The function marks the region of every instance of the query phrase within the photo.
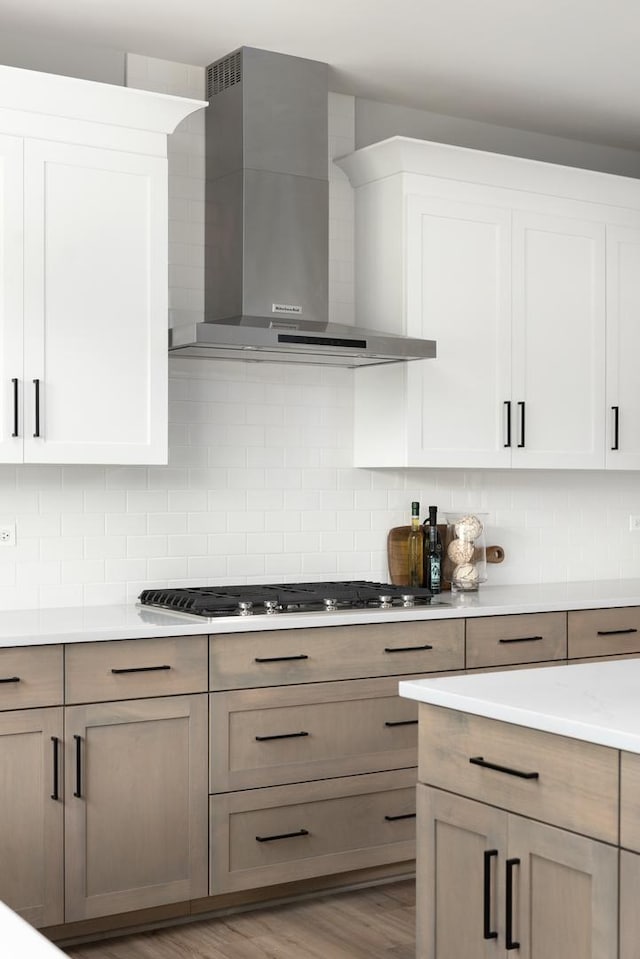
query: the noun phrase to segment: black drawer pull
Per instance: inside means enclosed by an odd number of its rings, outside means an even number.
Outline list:
[[[265,663],[280,662],[291,661],[306,660],[310,657],[304,653],[296,655],[273,657],[255,657],[254,662],[259,663]]]
[[[601,636],[612,635],[635,634],[638,630],[635,628],[620,628],[622,629],[602,630],[597,631],[597,635]]]
[[[424,651],[433,649],[433,646],[429,645],[422,645],[418,646],[398,647],[391,648],[387,647],[383,648],[385,653],[409,652],[416,651]]]
[[[74,735],[76,754],[76,787],[73,794],[75,798],[82,798],[82,792],[81,788],[82,782],[82,738],[78,735]]]
[[[491,929],[491,860],[498,857],[498,851],[494,849],[484,851],[483,914],[483,938],[486,940],[497,939],[498,935],[497,931]]]
[[[469,759],[469,763],[485,768],[521,778],[531,780],[539,779],[539,772],[525,772],[486,761],[481,757],[473,757]]]
[[[16,683],[20,682],[20,677],[16,676],[14,676],[10,677],[0,678],[0,683]]]
[[[158,666],[130,667],[128,668],[112,668],[111,670],[112,674],[124,674],[155,671],[166,671],[172,668],[170,665],[160,665]]]
[[[619,406],[612,406],[611,409],[614,415],[613,435],[613,443],[610,448],[614,451],[619,450],[619,431],[620,419]]]
[[[505,644],[520,643],[537,641],[541,641],[545,638],[542,636],[530,636],[528,637],[508,638],[500,639],[498,640],[499,644]]]
[[[275,740],[308,737],[310,732],[302,731],[291,733],[270,735],[262,736],[256,735],[254,740],[261,742]]]
[[[520,948],[520,942],[513,939],[513,871],[516,866],[520,865],[520,858],[514,858],[506,860],[506,911],[505,934],[505,944],[506,950],[516,950]]]
[[[403,814],[391,816],[385,815],[384,819],[389,822],[401,820],[414,819],[416,818],[416,813],[412,813],[408,814]]]
[[[59,800],[59,741],[58,737],[52,736],[51,741],[53,745],[53,790],[50,798],[53,800]]]
[[[257,842],[267,842],[310,835],[307,829],[300,829],[299,831],[271,836],[255,836]]]
[[[418,725],[418,719],[413,720],[395,721],[385,721],[385,727],[393,727],[413,725]]]

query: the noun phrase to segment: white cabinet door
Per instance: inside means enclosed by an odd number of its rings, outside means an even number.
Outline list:
[[[512,466],[523,468],[604,468],[605,405],[604,382],[605,316],[605,224],[561,216],[515,211],[513,217],[513,390],[515,428],[513,438]]]
[[[107,463],[166,463],[167,294],[166,257],[167,214],[166,159],[48,141],[26,140],[25,145],[25,298],[24,309],[25,359],[24,462]]]
[[[0,462],[22,462],[22,432],[21,401],[23,356],[22,321],[23,274],[22,219],[23,215],[22,200],[22,139],[0,135],[0,385]]]
[[[455,467],[509,467],[511,460],[506,431],[506,403],[510,397],[510,309],[511,217],[508,208],[415,195],[407,197],[407,335],[436,339],[438,360],[407,364],[408,463],[414,466]]]
[[[640,355],[640,229],[607,227],[607,340],[606,349],[607,367],[606,378],[607,390],[606,405],[608,419],[606,449],[606,467],[613,469],[640,469],[640,392],[638,388],[638,359]]]

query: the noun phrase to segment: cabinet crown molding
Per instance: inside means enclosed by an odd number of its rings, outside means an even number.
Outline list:
[[[444,143],[400,136],[394,136],[359,149],[334,161],[347,175],[354,189],[395,174],[415,174],[437,178],[469,182],[599,203],[640,209],[640,181],[629,177],[521,157],[512,156]]]
[[[97,121],[104,124],[166,134],[172,133],[180,122],[195,111],[207,106],[207,101],[185,98],[81,79],[1,65],[0,70],[0,108],[30,113],[84,121]]]

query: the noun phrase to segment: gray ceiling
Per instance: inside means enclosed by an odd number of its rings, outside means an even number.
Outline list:
[[[209,0],[0,0],[0,22],[6,30],[40,32],[55,40],[98,45],[202,66],[244,44],[326,61],[331,66],[333,90],[499,124],[632,149],[640,149],[640,2],[634,0],[386,0],[233,0],[223,3]]]

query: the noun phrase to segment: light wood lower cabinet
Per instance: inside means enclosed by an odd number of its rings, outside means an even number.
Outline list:
[[[238,690],[214,693],[210,698],[210,785],[212,793],[313,780],[417,766],[418,704],[398,697],[398,678],[377,679]]]
[[[418,932],[417,959],[484,959],[489,956],[504,959],[514,949],[522,959],[613,959],[617,954],[618,851],[615,847],[420,784],[418,788]]]
[[[381,773],[237,792],[211,797],[211,893],[258,887],[415,859],[415,768]]]
[[[61,752],[63,729],[63,708],[53,707],[0,713],[0,869],[0,899],[36,927],[62,922],[63,917],[63,818]]]
[[[194,695],[69,707],[66,711],[66,921],[74,921],[201,897],[207,894],[207,695]]]

